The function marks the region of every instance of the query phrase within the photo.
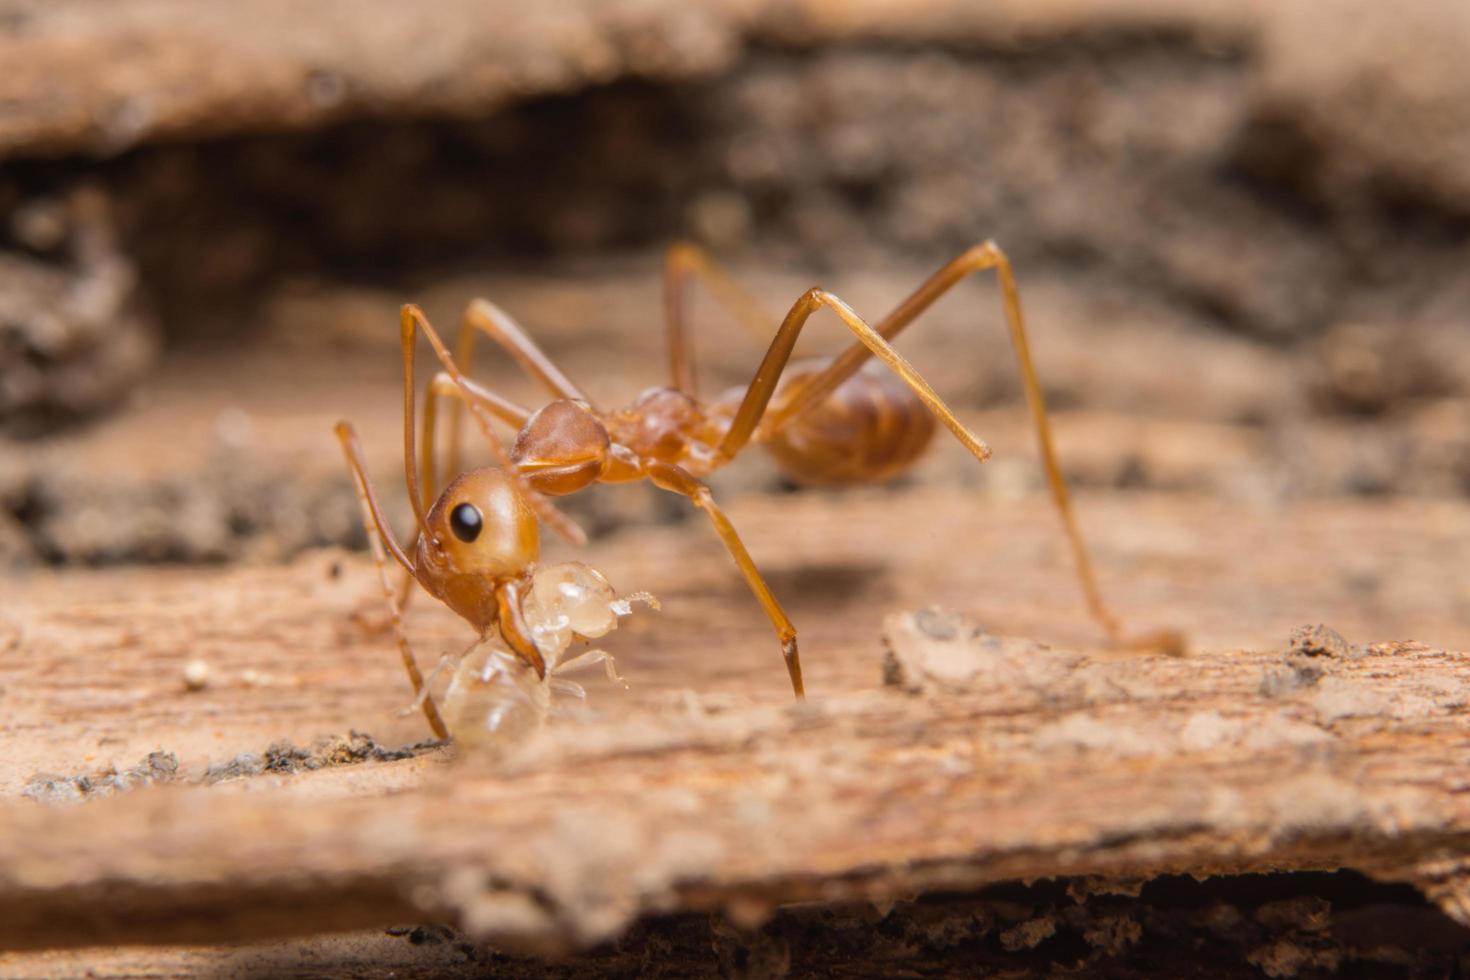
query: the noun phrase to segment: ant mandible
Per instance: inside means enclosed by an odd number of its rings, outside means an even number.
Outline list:
[[[548,671],[521,610],[539,552],[538,520],[577,544],[586,541],[580,529],[546,500],[599,484],[643,480],[682,496],[706,514],[776,631],[795,697],[804,698],[797,632],[702,477],[732,461],[748,444],[764,444],[785,474],[803,483],[843,484],[888,479],[913,465],[934,434],[936,417],[979,462],[991,457],[989,446],[965,427],[891,341],[948,290],[973,273],[994,269],[1050,491],[1069,543],[1088,611],[1114,644],[1124,644],[1124,632],[1101,598],[1057,460],[1046,408],[1033,364],[1012,267],[1001,249],[987,240],[945,264],[884,318],[872,326],[835,294],[810,288],[789,308],[750,384],[705,403],[698,396],[687,322],[688,281],[697,276],[735,316],[764,330],[766,321],[754,302],[700,250],[688,244],[671,247],[665,262],[665,303],[672,384],[645,390],[629,407],[610,412],[599,409],[503,311],[485,300],[473,300],[462,317],[456,354],[452,356],[419,307],[401,307],[405,476],[416,519],[416,538],[406,552],[395,539],[375,498],[354,429],[345,421],[336,426],[370,527],[370,536],[406,669],[436,735],[447,735],[403,634],[399,609],[416,582],[487,637],[496,626],[511,652],[544,679]],[[555,399],[535,412],[466,378],[479,332],[495,342]],[[458,474],[434,501],[436,402],[446,395],[453,400],[448,473],[459,473],[461,406],[467,406],[500,465]],[[834,359],[791,363],[795,343],[810,317],[825,306],[857,337],[854,343]],[[417,333],[423,332],[443,368],[430,384],[423,417],[422,456],[416,473],[414,357]],[[379,538],[408,575],[396,600],[389,583]],[[495,419],[519,430],[508,451],[493,429]],[[1183,641],[1165,631],[1141,642],[1171,648]],[[860,371],[874,357],[893,373]]]

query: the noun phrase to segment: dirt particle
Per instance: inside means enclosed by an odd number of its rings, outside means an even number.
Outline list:
[[[236,778],[259,774],[264,770],[264,763],[260,755],[252,753],[241,753],[223,764],[210,767],[205,773],[204,782],[210,784]]]
[[[102,771],[70,776],[42,773],[34,775],[22,791],[23,796],[40,802],[54,804],[69,804],[78,803],[90,798],[108,796],[121,791],[176,779],[179,774],[179,760],[175,754],[159,750],[152,752],[133,767],[120,771],[114,766]]]
[[[182,677],[185,687],[192,692],[202,690],[209,684],[210,672],[208,663],[201,659],[195,658],[185,664],[182,671]]]
[[[1328,657],[1345,659],[1352,655],[1352,647],[1338,632],[1323,624],[1300,626],[1289,635],[1286,652],[1288,658],[1297,656],[1310,657]]]
[[[1330,672],[1333,663],[1357,656],[1358,652],[1336,631],[1323,624],[1303,625],[1292,631],[1288,638],[1284,655],[1284,666],[1268,669],[1257,691],[1264,697],[1281,697],[1318,684]]]
[[[288,740],[272,743],[263,754],[243,753],[222,764],[210,767],[204,778],[205,784],[270,772],[280,774],[290,774],[370,761],[381,762],[407,759],[444,744],[436,741],[425,741],[399,749],[387,749],[366,734],[352,730],[348,735],[331,735],[318,738],[308,747],[298,746]]]

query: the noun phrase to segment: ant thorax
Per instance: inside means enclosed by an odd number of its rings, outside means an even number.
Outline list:
[[[627,448],[637,457],[684,465],[697,474],[709,473],[715,448],[728,425],[728,419],[713,418],[703,405],[689,395],[669,387],[654,387],[641,392],[631,405],[605,418],[608,432],[613,442]]]
[[[641,601],[657,609],[657,601],[645,592],[619,598],[604,576],[585,564],[573,561],[535,568],[521,608],[536,645],[547,665],[546,678],[539,678],[533,668],[492,640],[478,645],[462,657],[455,670],[443,702],[445,721],[458,742],[482,747],[511,743],[540,728],[551,712],[554,693],[581,699],[586,695],[582,687],[560,675],[601,663],[610,678],[621,682],[610,655],[599,649],[570,652],[573,641],[597,639],[617,628],[619,618],[630,614],[633,601]]]

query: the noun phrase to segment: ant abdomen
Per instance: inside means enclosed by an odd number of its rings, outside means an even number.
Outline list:
[[[784,474],[800,484],[836,485],[887,480],[903,472],[923,454],[935,431],[935,419],[917,395],[892,373],[875,364],[854,374],[819,403],[763,443]],[[792,367],[783,382],[794,390],[827,365],[824,361]]]

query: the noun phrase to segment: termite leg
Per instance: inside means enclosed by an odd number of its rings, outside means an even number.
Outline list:
[[[691,339],[689,282],[694,279],[700,279],[707,290],[733,317],[763,343],[768,339],[773,319],[746,290],[714,262],[707,252],[692,243],[680,242],[670,246],[665,253],[664,272],[664,301],[672,386],[692,397],[698,398],[694,351]]]
[[[621,685],[626,690],[630,685],[617,671],[614,656],[599,648],[593,648],[582,652],[558,664],[552,673],[559,674],[575,672],[601,664],[608,679]]]
[[[437,738],[446,739],[449,733],[427,688],[404,629],[400,608],[389,580],[384,546],[411,576],[414,568],[394,537],[383,517],[367,475],[356,433],[348,422],[340,422],[335,430],[342,445],[362,513],[363,522],[385,601],[388,607],[401,659],[417,700],[421,699],[425,718]]]
[[[685,496],[708,516],[714,528],[737,565],[747,584],[770,620],[778,636],[794,694],[799,699],[804,699],[804,687],[797,643],[797,631],[765,581],[729,519],[715,502],[709,488],[680,467],[663,463],[649,463],[644,467],[649,479],[658,487]]]

